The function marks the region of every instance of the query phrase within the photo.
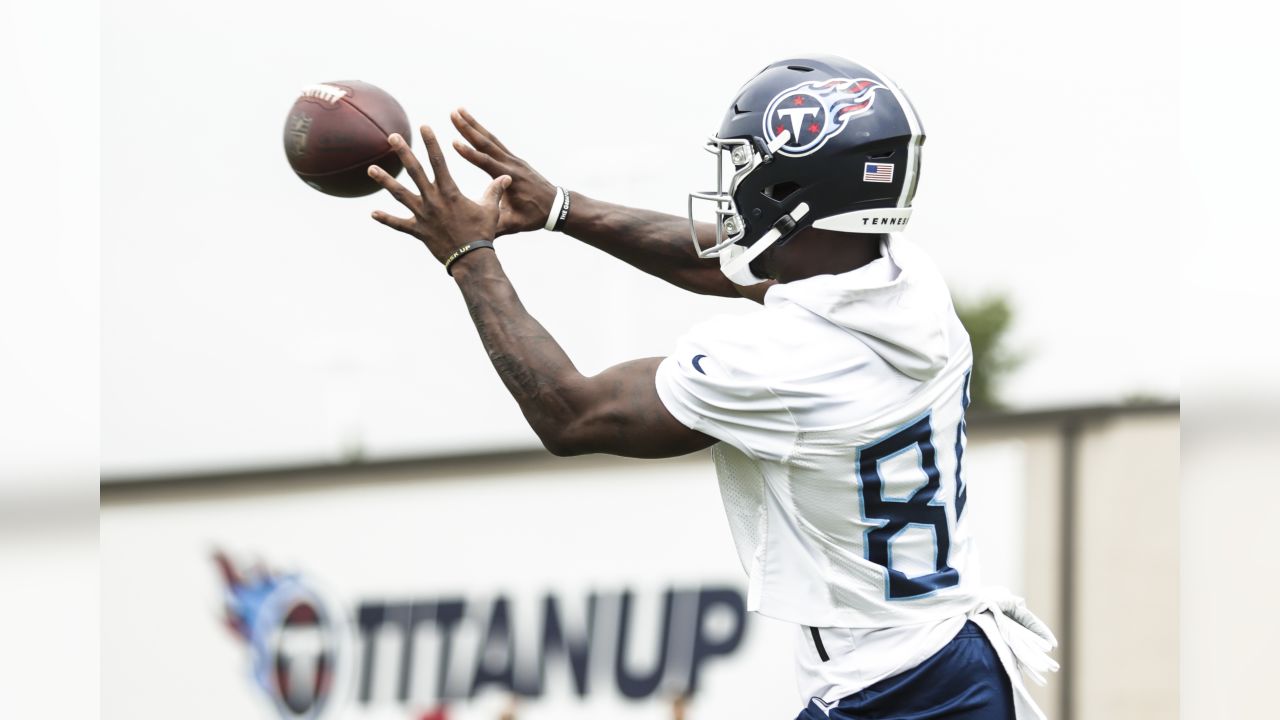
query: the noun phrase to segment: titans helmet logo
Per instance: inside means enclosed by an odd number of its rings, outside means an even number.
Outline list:
[[[270,573],[260,568],[239,569],[222,553],[215,557],[226,582],[226,619],[230,628],[250,646],[255,683],[271,700],[281,720],[316,720],[324,714],[334,689],[340,637],[334,617],[321,597],[296,575]]]
[[[770,102],[764,115],[764,137],[771,143],[786,131],[790,136],[777,152],[785,156],[798,157],[810,154],[818,149],[830,138],[841,132],[851,118],[865,114],[871,110],[878,90],[885,89],[878,81],[864,78],[854,79],[841,79],[802,83],[783,91]]]

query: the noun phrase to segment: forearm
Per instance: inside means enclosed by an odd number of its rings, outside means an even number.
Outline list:
[[[743,296],[762,302],[765,287],[738,288],[720,272],[716,262],[699,258],[693,247],[687,218],[611,204],[573,192],[563,231],[652,275],[695,293],[729,297]],[[513,154],[493,135],[464,110],[460,109],[451,116],[455,126],[467,141],[453,144],[458,153],[494,178],[506,176],[512,179],[503,200],[498,235],[529,231],[544,227],[557,189],[526,162]],[[703,246],[714,245],[715,227],[706,223],[698,223],[696,232]]]
[[[552,336],[524,309],[493,252],[475,252],[453,267],[455,276],[482,342],[497,372],[541,441],[556,456],[599,452],[630,457],[655,458],[678,456],[710,446],[715,439],[684,426],[670,414],[658,396],[655,377],[662,358],[645,358],[618,364],[589,379],[581,375]]]
[[[559,431],[572,424],[579,414],[572,395],[572,386],[584,379],[562,348],[541,324],[525,309],[493,251],[481,250],[460,259],[453,267],[453,272],[482,343],[494,367],[535,432],[553,452],[558,443]]]
[[[739,291],[720,271],[716,261],[698,258],[693,249],[688,219],[659,212],[626,207],[593,199],[574,191],[570,212],[565,224],[564,232],[641,270],[692,292],[709,295],[739,297]],[[699,230],[710,235],[714,232],[709,225]],[[701,238],[709,246],[713,240]]]

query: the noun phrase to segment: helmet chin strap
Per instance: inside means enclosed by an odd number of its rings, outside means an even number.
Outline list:
[[[735,244],[720,253],[721,271],[733,282],[738,285],[747,286],[767,282],[766,278],[757,277],[750,269],[750,263],[781,238],[781,234],[776,225],[748,248]],[[806,203],[800,203],[788,216],[793,224],[798,222],[807,214],[809,207]]]

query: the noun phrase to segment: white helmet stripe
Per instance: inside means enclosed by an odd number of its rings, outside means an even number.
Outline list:
[[[913,195],[918,173],[920,147],[923,140],[923,132],[917,113],[906,96],[892,79],[864,63],[863,67],[874,73],[892,93],[902,109],[911,132],[911,137],[907,146],[906,168],[904,168],[902,189],[896,207],[901,208],[908,207]]]

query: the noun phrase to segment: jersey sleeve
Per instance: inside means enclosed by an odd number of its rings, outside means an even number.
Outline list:
[[[797,438],[797,427],[791,413],[769,386],[768,378],[751,369],[753,348],[747,343],[723,339],[714,324],[704,323],[679,340],[674,353],[660,362],[655,379],[658,396],[671,414],[684,425],[724,442],[755,458],[781,461],[790,454]]]

